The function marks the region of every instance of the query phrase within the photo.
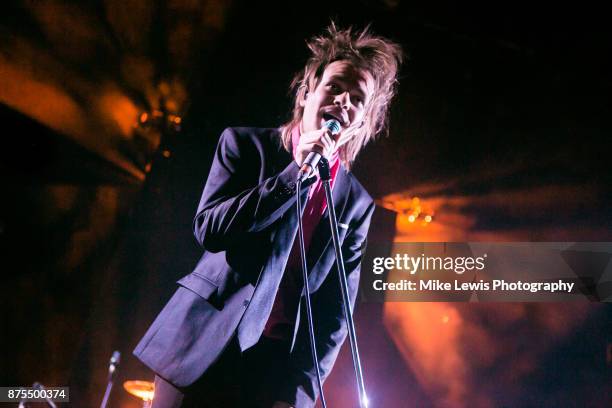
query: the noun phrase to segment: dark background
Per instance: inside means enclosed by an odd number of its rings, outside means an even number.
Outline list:
[[[323,2],[175,1],[106,1],[98,2],[14,1],[4,5],[0,21],[0,114],[3,144],[0,237],[4,274],[1,385],[28,385],[37,380],[49,386],[71,385],[73,406],[97,406],[102,398],[109,355],[117,348],[124,354],[112,406],[135,407],[139,402],[121,389],[123,379],[152,379],[152,374],[131,356],[131,349],[174,289],[174,282],[191,270],[200,253],[191,234],[191,223],[218,137],[225,126],[278,126],[289,118],[288,83],[307,58],[305,39],[321,32],[333,18],[340,26],[372,24],[373,31],[398,41],[407,53],[397,98],[392,108],[389,134],[365,149],[353,171],[381,206],[397,210],[397,200],[418,196],[436,212],[430,228],[393,229],[394,214],[380,209],[372,226],[373,240],[460,241],[611,241],[609,141],[612,80],[611,34],[604,7],[593,3],[468,2],[350,1]],[[610,402],[612,322],[608,304],[500,304],[423,305],[363,303],[356,315],[369,390],[375,406],[606,406]],[[346,347],[326,387],[332,406],[349,406],[354,388]],[[438,312],[457,317],[458,327],[436,333],[431,320],[415,318]]]

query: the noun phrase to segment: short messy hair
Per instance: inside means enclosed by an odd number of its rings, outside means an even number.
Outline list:
[[[398,71],[403,58],[402,48],[393,41],[373,34],[368,27],[360,31],[354,31],[352,27],[339,30],[333,22],[322,35],[314,37],[306,43],[311,53],[304,69],[295,74],[290,86],[290,93],[295,97],[292,118],[281,127],[281,136],[284,148],[291,152],[291,130],[301,123],[304,108],[300,104],[300,100],[304,98],[307,91],[316,89],[326,67],[336,61],[347,61],[354,67],[369,72],[374,80],[374,93],[365,107],[363,123],[353,124],[345,130],[351,136],[348,142],[339,148],[339,158],[346,167],[350,168],[360,150],[377,135],[387,130],[388,110],[391,101],[396,92]]]

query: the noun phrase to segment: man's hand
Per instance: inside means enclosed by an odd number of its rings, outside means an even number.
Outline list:
[[[299,142],[296,149],[295,159],[300,167],[310,152],[316,152],[322,154],[323,157],[329,159],[335,151],[336,143],[328,128],[323,128],[301,134]]]
[[[286,402],[281,401],[277,401],[273,404],[272,408],[294,408],[293,406]]]

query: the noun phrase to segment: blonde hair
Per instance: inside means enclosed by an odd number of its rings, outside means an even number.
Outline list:
[[[339,148],[339,158],[349,170],[361,149],[378,134],[387,129],[388,113],[390,102],[396,91],[398,70],[403,58],[403,53],[399,45],[383,37],[373,35],[367,27],[359,32],[353,32],[352,26],[342,31],[332,22],[323,35],[314,37],[306,44],[312,53],[304,69],[295,74],[290,86],[290,93],[294,95],[294,105],[292,118],[281,127],[281,136],[284,148],[291,152],[291,130],[300,124],[304,110],[300,103],[308,89],[314,91],[326,67],[336,61],[347,61],[355,68],[369,72],[374,80],[373,94],[365,107],[363,123],[349,126],[344,132],[349,140]]]

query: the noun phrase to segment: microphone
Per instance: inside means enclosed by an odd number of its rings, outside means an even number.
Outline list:
[[[109,375],[114,375],[114,373],[117,367],[120,363],[120,361],[121,353],[118,351],[114,351],[110,359],[109,364]]]
[[[302,164],[301,168],[298,174],[298,181],[302,182],[309,177],[312,172],[319,162],[322,156],[320,153],[314,152],[310,152]],[[329,119],[331,120],[326,121],[324,125],[330,132],[333,136],[337,134],[341,131],[341,126],[338,120],[334,119]]]

